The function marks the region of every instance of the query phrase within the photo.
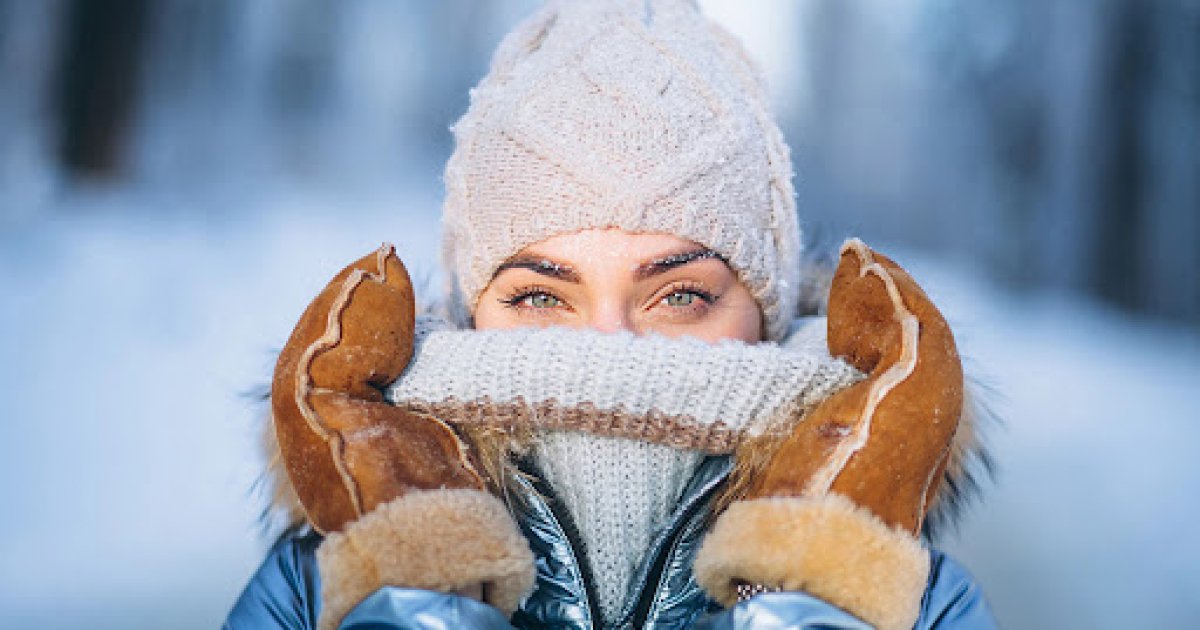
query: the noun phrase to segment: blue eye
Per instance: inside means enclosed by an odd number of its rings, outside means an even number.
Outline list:
[[[719,297],[701,288],[685,284],[673,288],[659,300],[659,304],[665,307],[676,309],[685,309],[690,310],[701,309],[716,302]]]
[[[524,288],[515,291],[507,297],[500,299],[501,303],[510,308],[521,309],[527,309],[532,311],[558,309],[567,306],[563,301],[550,292],[536,288]]]
[[[687,291],[677,291],[668,295],[663,298],[663,303],[668,306],[675,307],[685,307],[693,305],[700,297],[695,292]]]
[[[521,298],[520,302],[531,307],[540,309],[555,308],[562,305],[561,300],[555,296],[545,293],[539,292],[525,295]]]

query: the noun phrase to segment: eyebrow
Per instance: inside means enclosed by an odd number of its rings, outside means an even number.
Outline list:
[[[700,260],[716,259],[728,265],[727,258],[708,248],[699,247],[674,253],[649,261],[638,266],[635,270],[635,276],[639,281]]]
[[[673,253],[642,263],[635,268],[634,272],[636,280],[643,280],[679,267],[701,260],[716,259],[728,265],[727,258],[712,250],[702,247],[695,248]],[[570,266],[545,257],[518,255],[499,265],[493,275],[493,279],[505,270],[512,269],[524,269],[544,276],[576,284],[581,282],[580,274]]]
[[[516,256],[499,265],[493,275],[493,279],[502,272],[509,269],[524,269],[552,278],[576,284],[581,282],[579,274],[571,267],[544,257],[528,256]]]

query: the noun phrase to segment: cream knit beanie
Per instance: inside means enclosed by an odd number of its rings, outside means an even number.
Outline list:
[[[548,0],[545,6],[507,36],[494,55],[490,71],[471,95],[470,108],[454,128],[457,145],[444,173],[447,191],[443,217],[443,257],[449,276],[449,301],[453,315],[465,324],[498,265],[525,247],[558,234],[596,228],[673,234],[699,243],[723,255],[761,305],[768,339],[782,339],[794,314],[799,295],[799,238],[788,151],[768,110],[761,78],[737,41],[702,16],[694,2],[687,0]]]

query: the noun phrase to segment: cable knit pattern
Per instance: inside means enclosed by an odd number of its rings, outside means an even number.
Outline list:
[[[746,344],[734,341],[711,344],[700,340],[553,328],[494,331],[458,330],[441,321],[424,316],[417,321],[414,357],[406,372],[387,391],[394,404],[432,413],[449,424],[484,423],[534,429],[533,460],[573,522],[589,566],[602,618],[613,622],[623,604],[628,584],[656,528],[662,524],[704,453],[728,453],[742,440],[776,429],[784,430],[805,411],[862,376],[852,367],[827,355],[823,317],[795,321],[784,343]]]
[[[782,339],[798,302],[800,245],[788,148],[768,109],[761,77],[736,40],[708,21],[690,0],[549,0],[544,8],[514,30],[495,53],[489,75],[472,91],[470,109],[455,126],[456,148],[444,171],[447,193],[443,214],[444,266],[453,272],[449,297],[457,319],[464,323],[499,264],[525,247],[555,235],[599,228],[668,233],[700,243],[723,255],[761,306],[769,339]]]

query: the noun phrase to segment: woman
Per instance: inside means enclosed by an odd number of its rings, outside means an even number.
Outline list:
[[[768,113],[758,77],[735,41],[702,18],[691,1],[552,1],[505,39],[456,130],[457,148],[447,167],[444,225],[450,323],[414,318],[412,289],[399,258],[387,246],[344,269],[306,311],[279,359],[272,391],[275,435],[284,467],[283,496],[294,492],[303,526],[280,539],[236,605],[226,627],[632,627],[987,628],[993,625],[984,599],[963,570],[919,541],[929,513],[948,504],[945,487],[962,484],[973,445],[969,426],[962,426],[962,375],[952,336],[938,312],[905,272],[855,240],[845,245],[830,295],[828,325],[795,319],[801,299],[800,250],[787,149]]]

